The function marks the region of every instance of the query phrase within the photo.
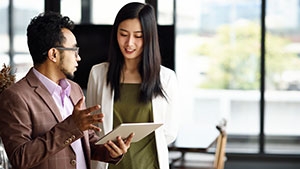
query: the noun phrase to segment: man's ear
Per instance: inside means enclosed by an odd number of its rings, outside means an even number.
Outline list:
[[[57,53],[57,52],[55,48],[52,48],[48,50],[48,57],[51,61],[56,62],[57,60],[57,55],[56,57]]]

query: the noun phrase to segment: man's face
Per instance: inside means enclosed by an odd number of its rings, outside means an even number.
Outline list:
[[[59,64],[58,65],[60,70],[65,76],[69,78],[73,78],[74,77],[74,73],[77,69],[78,64],[77,62],[81,60],[81,59],[78,53],[79,48],[77,47],[77,43],[76,39],[74,35],[70,30],[66,29],[62,29],[62,32],[64,36],[66,39],[64,43],[61,48],[56,48],[61,51],[62,51],[60,54]]]

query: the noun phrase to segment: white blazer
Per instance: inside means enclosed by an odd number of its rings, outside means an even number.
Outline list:
[[[155,131],[156,144],[160,169],[169,169],[168,144],[172,143],[175,139],[177,135],[179,121],[178,120],[178,107],[178,81],[176,75],[174,71],[163,66],[161,66],[160,77],[162,85],[167,97],[167,100],[161,96],[152,99],[153,114],[154,122],[159,123],[163,123],[163,126],[159,128]],[[113,94],[110,87],[106,85],[106,76],[108,68],[108,63],[104,62],[93,66],[90,72],[87,88],[87,97],[86,99],[88,108],[93,105],[100,104],[101,106],[101,111],[104,115],[103,123],[99,123],[99,127],[103,130],[99,133],[99,137],[111,131],[113,126]],[[92,169],[106,169],[108,165],[105,163],[96,161],[92,161]]]

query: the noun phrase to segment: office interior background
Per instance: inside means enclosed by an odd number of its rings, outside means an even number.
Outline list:
[[[220,119],[224,118],[228,121],[227,128],[228,139],[226,150],[227,160],[225,164],[225,169],[254,169],[287,169],[300,168],[300,39],[300,0],[148,0],[140,2],[149,2],[156,8],[163,64],[176,71],[182,90],[182,109],[179,125],[184,126],[195,126],[201,128],[209,128],[216,125]],[[18,80],[23,77],[32,65],[32,61],[27,47],[26,36],[26,28],[32,17],[44,11],[50,10],[59,12],[70,17],[77,24],[74,31],[80,48],[81,61],[75,79],[85,90],[89,71],[91,66],[105,60],[110,30],[117,12],[129,0],[25,0],[0,0],[0,65],[6,64],[12,66]]]

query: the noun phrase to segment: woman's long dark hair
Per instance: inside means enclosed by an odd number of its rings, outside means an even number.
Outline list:
[[[151,101],[152,97],[161,96],[166,98],[163,91],[160,79],[160,73],[161,57],[158,38],[157,26],[154,9],[151,5],[136,2],[132,2],[127,4],[121,8],[116,17],[114,23],[113,27],[110,41],[110,45],[108,55],[109,68],[107,74],[107,85],[111,85],[111,89],[115,91],[114,99],[118,100],[120,96],[120,79],[122,68],[124,64],[124,58],[119,47],[117,39],[117,34],[119,25],[123,20],[138,18],[141,23],[143,34],[143,49],[142,58],[139,67],[139,72],[141,76],[142,80],[140,91],[140,101],[143,102]]]

